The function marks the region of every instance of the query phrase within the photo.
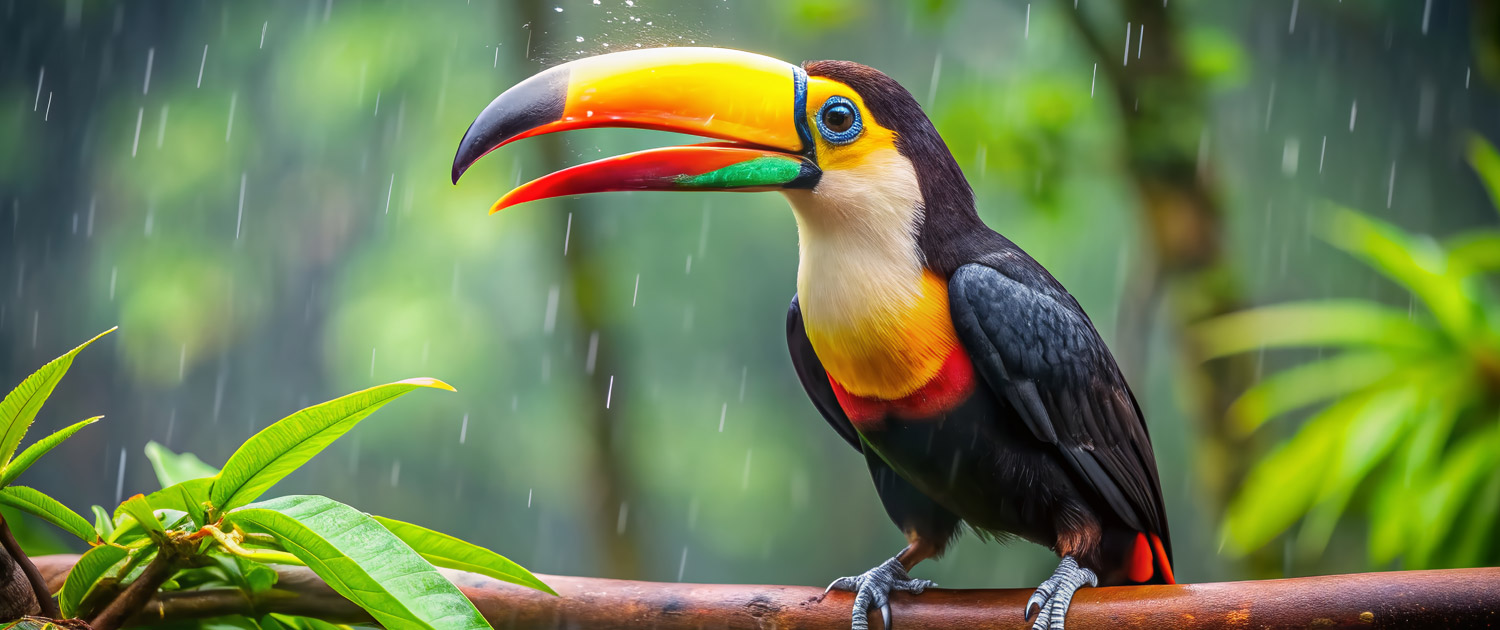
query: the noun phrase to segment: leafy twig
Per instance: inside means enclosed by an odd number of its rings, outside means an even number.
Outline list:
[[[25,574],[36,599],[42,616],[55,619],[60,618],[61,614],[58,604],[51,596],[40,571],[20,547],[3,516],[0,516],[0,542],[6,551],[22,569]]]
[[[160,588],[175,572],[175,555],[169,548],[163,548],[152,560],[138,577],[98,615],[90,623],[94,630],[116,630],[130,617],[145,607],[157,593]]]

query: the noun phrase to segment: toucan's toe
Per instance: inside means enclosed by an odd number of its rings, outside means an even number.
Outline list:
[[[929,580],[911,578],[897,558],[892,558],[859,576],[842,577],[830,584],[827,591],[836,590],[850,591],[856,593],[851,619],[851,630],[869,630],[868,615],[870,608],[876,607],[880,609],[885,626],[888,630],[893,627],[889,598],[890,591],[902,591],[914,594],[920,594],[934,583]]]
[[[1078,565],[1075,559],[1070,556],[1065,556],[1051,577],[1043,582],[1028,601],[1024,613],[1029,620],[1034,608],[1039,606],[1031,630],[1064,630],[1065,618],[1073,596],[1080,587],[1087,586],[1097,586],[1098,580],[1094,572]]]

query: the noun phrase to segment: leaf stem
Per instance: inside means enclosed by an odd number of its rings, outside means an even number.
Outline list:
[[[61,619],[61,613],[57,602],[53,599],[39,570],[22,549],[14,537],[4,517],[0,515],[0,542],[6,551],[22,569],[25,574],[36,599],[42,616],[54,619]]]
[[[206,526],[200,531],[206,531],[229,553],[257,562],[301,566],[306,566],[304,562],[292,554],[282,551],[263,549],[247,549],[238,544],[231,536],[226,534],[216,527],[212,526]]]

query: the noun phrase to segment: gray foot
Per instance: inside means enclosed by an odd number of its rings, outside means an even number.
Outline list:
[[[1034,607],[1039,607],[1037,617],[1032,626],[1032,630],[1064,630],[1064,620],[1072,598],[1078,588],[1085,586],[1097,586],[1099,578],[1090,570],[1079,566],[1074,558],[1065,555],[1053,575],[1041,584],[1027,603],[1024,613],[1026,619],[1030,619]]]
[[[852,630],[868,630],[868,609],[873,606],[880,608],[885,628],[889,630],[892,626],[888,594],[895,589],[913,594],[919,594],[934,583],[929,580],[911,578],[902,565],[895,557],[861,575],[839,578],[829,585],[825,592],[837,589],[856,593],[852,615]]]

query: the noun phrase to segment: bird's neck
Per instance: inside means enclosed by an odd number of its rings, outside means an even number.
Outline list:
[[[957,345],[949,312],[946,279],[925,268],[917,240],[922,217],[922,199],[911,163],[893,152],[888,156],[871,156],[859,167],[826,173],[815,190],[786,191],[798,221],[800,258],[797,285],[805,328],[814,350],[829,375],[852,395],[883,400],[895,400],[908,396],[932,380]]]

